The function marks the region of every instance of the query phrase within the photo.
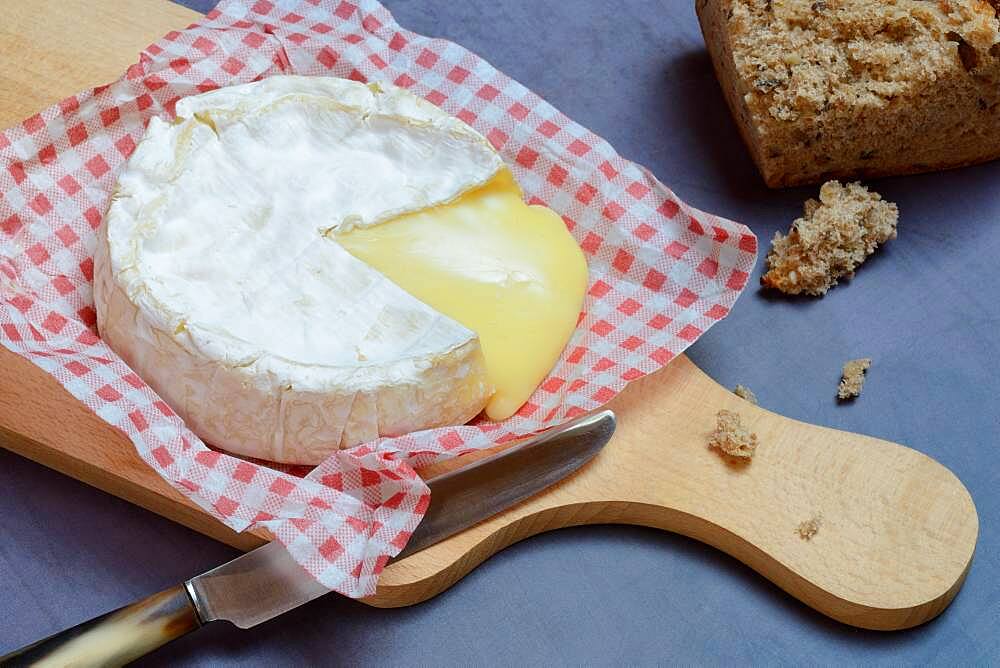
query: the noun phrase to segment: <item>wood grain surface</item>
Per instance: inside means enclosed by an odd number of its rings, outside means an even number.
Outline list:
[[[895,629],[916,625],[935,617],[957,593],[971,562],[978,533],[978,517],[968,492],[952,473],[926,456],[893,443],[796,422],[748,404],[715,383],[682,356],[662,372],[634,383],[610,405],[619,415],[619,432],[594,462],[550,490],[444,542],[389,566],[370,605],[388,607],[415,604],[444,590],[493,553],[522,538],[555,528],[590,523],[632,523],[675,531],[714,545],[744,562],[797,598],[838,620],[866,628]],[[162,0],[18,1],[4,3],[5,18],[0,27],[0,89],[7,92],[0,101],[0,125],[7,126],[79,89],[111,81],[137,58],[138,50],[169,30],[186,25],[198,15]],[[266,541],[266,534],[236,535],[184,499],[139,460],[128,440],[83,407],[42,370],[0,348],[0,445],[240,548],[249,549]],[[717,409],[736,409],[761,439],[755,460],[744,466],[730,464],[705,446]],[[818,519],[818,532],[807,541],[799,532],[801,523]]]
[[[76,92],[116,80],[139,56],[139,51],[173,29],[182,28],[201,17],[197,13],[164,0],[15,0],[3,2],[0,30],[0,127],[7,127]],[[0,346],[0,444],[15,452],[241,549],[252,549],[267,541],[267,532],[238,534],[206,514],[171,487],[140,459],[129,440],[70,396],[50,375]]]

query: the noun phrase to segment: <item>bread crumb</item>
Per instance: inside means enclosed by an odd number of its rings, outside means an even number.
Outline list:
[[[855,398],[860,395],[864,383],[866,371],[870,368],[872,360],[869,358],[861,358],[848,361],[844,364],[842,372],[842,378],[839,384],[838,391],[838,398],[842,400]]]
[[[776,233],[766,260],[768,269],[761,279],[762,285],[790,294],[823,295],[843,277],[852,278],[856,270],[879,245],[897,236],[898,209],[894,203],[883,201],[882,197],[856,182],[844,185],[837,181],[829,181],[820,188],[819,201],[811,199],[805,203],[803,217],[796,220],[788,234]]]
[[[797,529],[797,532],[802,539],[809,542],[819,531],[821,523],[821,518],[815,517],[815,518],[801,522]]]
[[[752,390],[744,385],[739,384],[734,388],[733,393],[745,400],[755,405],[758,405],[758,399]]]
[[[742,424],[739,413],[727,410],[720,410],[717,414],[717,425],[709,440],[709,446],[717,449],[721,452],[732,457],[748,460],[752,458],[758,445],[757,435],[746,429]]]

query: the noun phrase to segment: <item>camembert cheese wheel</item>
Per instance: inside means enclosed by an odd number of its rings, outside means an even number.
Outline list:
[[[474,130],[403,89],[338,79],[280,76],[180,100],[173,124],[155,118],[121,174],[99,234],[95,258],[95,300],[101,336],[209,443],[235,453],[281,462],[316,464],[335,450],[383,436],[466,422],[494,401],[494,418],[512,414],[551,367],[572,330],[586,284],[586,264],[556,214],[524,205],[514,182],[494,149]],[[510,225],[493,231],[515,241],[505,245],[466,239],[449,247],[468,258],[470,245],[482,247],[502,276],[490,278],[499,305],[530,318],[537,312],[559,320],[547,344],[516,379],[505,378],[510,335],[498,332],[493,374],[478,333],[463,323],[477,294],[464,277],[442,279],[460,295],[440,307],[408,290],[408,277],[421,284],[438,263],[446,273],[456,257],[436,257],[421,265],[419,247],[448,246],[442,235],[460,235],[455,222],[484,210],[477,193],[499,187],[515,194]],[[541,229],[555,240],[554,251],[537,253],[539,260],[526,269],[516,255],[518,233],[528,248]],[[397,226],[418,231],[385,247],[364,234]],[[544,218],[541,228],[519,222],[532,216]],[[432,221],[413,228],[415,215]],[[515,274],[528,281],[519,293]]]

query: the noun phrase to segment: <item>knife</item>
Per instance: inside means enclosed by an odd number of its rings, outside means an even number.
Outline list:
[[[0,658],[0,666],[120,666],[210,622],[225,620],[245,629],[260,624],[329,592],[305,571],[278,542],[271,542],[176,586],[42,640]],[[403,550],[394,561],[432,545],[510,507],[568,476],[594,457],[610,439],[617,424],[613,412],[604,409],[537,435],[501,452],[426,481],[432,492],[428,511]]]

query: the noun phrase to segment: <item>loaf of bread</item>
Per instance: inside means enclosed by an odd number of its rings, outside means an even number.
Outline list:
[[[1000,158],[1000,0],[698,0],[696,5],[704,37],[733,115],[766,183],[771,187],[941,170]]]

